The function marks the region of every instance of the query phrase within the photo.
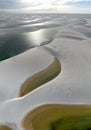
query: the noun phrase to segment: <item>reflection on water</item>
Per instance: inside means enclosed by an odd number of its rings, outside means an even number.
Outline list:
[[[67,15],[69,14],[21,14],[5,13],[1,13],[0,16],[0,61],[16,55],[21,53],[33,47],[42,45],[50,43],[54,38],[59,29],[61,31],[65,29],[70,28],[70,29],[75,25],[82,26],[88,26],[88,24],[91,25],[88,22],[91,17],[91,15],[80,15],[74,14],[76,15],[71,14]],[[84,33],[86,37],[90,38],[90,34],[87,27],[87,31],[86,31]],[[75,37],[67,37],[65,38],[70,38],[75,40]],[[78,40],[82,40],[84,39],[79,39],[78,37]],[[82,29],[82,32],[80,33],[83,33],[83,31]],[[75,30],[77,31],[76,28]],[[77,38],[76,39],[77,41]]]
[[[27,42],[28,40],[28,42],[31,47],[36,46],[37,46],[49,43],[51,41],[52,41],[58,29],[57,28],[53,28],[51,29],[42,29],[38,31],[26,33],[24,35],[26,39]]]
[[[91,37],[90,39],[91,28],[85,27],[86,25],[91,24],[91,16],[88,20],[86,15],[82,15],[64,15],[66,14],[60,15],[46,15],[42,14],[42,16],[38,15],[32,15],[29,19],[24,16],[25,21],[29,20],[31,18],[32,23],[31,27],[27,26],[27,28],[20,23],[24,22],[21,16],[14,17],[10,15],[9,21],[7,19],[8,15],[7,15],[5,24],[8,25],[6,30],[6,26],[2,29],[0,27],[0,61],[5,59],[21,53],[30,48],[46,44],[55,39],[49,46],[40,49],[35,49],[34,51],[30,51],[20,56],[5,62],[0,62],[0,102],[1,100],[0,107],[0,124],[10,126],[14,130],[21,130],[20,124],[23,119],[27,119],[31,118],[31,114],[27,117],[28,116],[23,117],[30,111],[41,105],[46,104],[58,104],[56,103],[63,104],[91,104],[91,48]],[[49,83],[44,84],[43,88],[41,85],[40,89],[35,90],[26,96],[22,98],[13,98],[17,96],[17,93],[21,85],[27,78],[33,75],[40,76],[36,74],[42,70],[46,68],[52,60],[55,55],[61,63],[62,67],[62,73],[58,75],[58,77]],[[51,28],[48,24],[47,27],[42,24],[42,27],[40,23],[44,22],[48,16],[48,19],[59,21],[59,22],[62,25],[58,28],[56,25],[55,29],[52,23]],[[71,130],[75,130],[83,128],[85,130],[91,130],[91,127],[87,127],[83,126],[85,119],[84,117],[82,127],[67,128]],[[45,113],[46,111],[44,110],[45,117],[43,116],[44,121],[48,120],[48,116],[53,120],[53,113],[56,114],[58,111],[54,112],[50,115]],[[62,105],[63,111],[61,108],[60,110],[63,114],[67,115],[67,111],[69,113],[68,106],[66,110]],[[79,113],[85,112],[89,113],[87,115],[91,114],[91,107],[88,112],[84,106],[84,110],[80,109]],[[71,117],[76,117],[78,111],[74,110],[74,114],[72,116],[73,109],[74,108],[70,109]],[[51,68],[51,72],[48,75],[54,76],[50,75],[55,72],[58,67],[55,69]],[[41,77],[46,81],[48,78],[48,76],[46,80],[44,79],[47,75],[38,77],[38,79],[42,80]],[[72,122],[67,121],[65,125],[72,125]],[[75,127],[78,123],[79,126],[79,118],[77,122],[73,119],[75,123]],[[34,26],[34,24],[39,22],[40,25]],[[90,126],[91,126],[91,117],[89,121]],[[33,116],[39,117],[39,113],[36,115]],[[58,116],[62,116],[62,114],[58,113]],[[32,21],[37,18],[38,17],[37,21]],[[14,25],[11,26],[11,22],[13,24],[14,21]],[[36,78],[36,82],[40,82]],[[41,129],[44,130],[45,126]],[[58,122],[60,120],[54,120]],[[61,130],[61,127],[57,129]],[[43,113],[40,112],[41,116]],[[30,119],[29,124],[31,125]],[[0,17],[0,21],[1,19],[3,17]],[[16,125],[11,125],[14,123]],[[81,115],[86,117],[83,114]],[[35,121],[38,123],[38,120]],[[26,24],[28,23],[23,23]],[[41,127],[41,122],[40,125]],[[47,128],[50,129],[52,128]]]
[[[18,34],[14,33],[16,34],[12,33],[14,34],[8,34],[7,36],[7,34],[0,36],[0,61],[16,55],[21,53],[33,47],[43,45],[48,43],[53,40],[53,38],[56,33],[58,29],[57,28],[53,28],[51,29],[43,29],[33,32]]]

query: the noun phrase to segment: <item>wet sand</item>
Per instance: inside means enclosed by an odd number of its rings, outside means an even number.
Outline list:
[[[20,97],[25,95],[32,91],[33,90],[46,83],[53,79],[60,73],[61,69],[61,65],[58,59],[55,57],[53,63],[45,69],[40,72],[37,73],[31,77],[28,78],[23,84],[20,89],[20,94],[19,95]]]
[[[83,127],[87,129],[87,128],[91,128],[91,106],[89,105],[59,105],[53,104],[51,105],[44,105],[37,108],[31,112],[27,114],[22,122],[22,124],[25,129],[26,130],[46,130],[50,129],[52,130],[56,130],[56,127],[60,127],[61,129],[60,123],[62,126],[63,130],[67,130],[69,129],[73,130],[76,126],[77,124],[77,128],[81,128]],[[70,129],[69,127],[70,125]],[[58,128],[57,130],[59,130]]]

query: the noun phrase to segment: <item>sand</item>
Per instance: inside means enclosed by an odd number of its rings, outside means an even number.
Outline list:
[[[43,70],[49,66],[52,62],[54,58],[50,53],[46,52],[47,51],[43,48],[45,47],[41,47],[39,48],[34,48],[27,51],[21,54],[14,57],[1,62],[0,63],[0,82],[1,80],[0,85],[0,102],[1,102],[11,99],[15,98],[20,95],[19,94],[20,88],[21,86],[28,77],[30,77],[36,73],[37,73]],[[42,60],[43,62],[40,61]]]
[[[91,104],[91,38],[90,36],[91,28],[85,27],[87,24],[91,25],[91,21],[90,17],[88,22],[84,15],[85,22],[86,21],[84,26],[83,19],[84,18],[72,16],[68,17],[67,16],[63,17],[64,21],[62,23],[61,18],[62,18],[60,15],[59,20],[60,24],[66,22],[67,27],[63,25],[62,27],[53,40],[50,44],[42,46],[35,48],[32,49],[15,57],[13,57],[4,61],[0,63],[0,102],[4,102],[0,104],[0,123],[5,123],[7,122],[12,123],[12,122],[19,126],[22,120],[26,118],[28,114],[28,112],[32,113],[32,111],[39,106],[45,104],[79,104]],[[28,94],[22,97],[15,98],[19,95],[20,88],[22,84],[29,77],[31,77],[36,74],[40,72],[49,66],[50,66],[55,56],[56,57],[57,57],[61,64],[62,69],[58,76],[49,82],[42,84],[39,88],[32,91]],[[41,111],[39,119],[36,112],[34,119],[34,123],[36,124],[36,120],[40,119],[42,113],[44,118],[44,114]],[[84,112],[83,113],[85,117],[84,111],[90,114],[90,108],[89,106],[89,111],[85,111],[85,107],[83,105],[83,109],[82,107],[80,113]],[[61,35],[72,36],[70,37],[66,37],[62,38]],[[68,111],[68,107],[64,107],[67,108],[64,113],[65,115]],[[78,40],[79,37],[83,39],[85,40]],[[37,126],[32,123],[31,127],[35,126]],[[90,34],[88,38],[86,34]],[[70,22],[71,18],[74,20]],[[46,115],[45,117],[47,117],[47,113],[46,111]],[[70,23],[70,27],[68,24]],[[72,112],[71,108],[70,111]],[[55,124],[55,120],[54,123],[52,124]],[[63,28],[64,30],[61,29]],[[56,111],[55,114],[57,113]],[[31,121],[30,119],[29,122]]]

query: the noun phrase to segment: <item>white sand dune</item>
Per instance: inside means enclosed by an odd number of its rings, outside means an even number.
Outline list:
[[[74,38],[70,40],[70,38],[61,38],[62,31],[60,30],[58,34],[56,35],[54,40],[48,45],[47,45],[30,50],[20,55],[0,63],[0,90],[1,88],[0,93],[2,91],[6,96],[0,98],[2,100],[1,101],[12,98],[15,99],[8,100],[0,104],[0,123],[10,122],[11,123],[16,123],[17,127],[21,128],[20,127],[20,125],[21,121],[28,111],[30,111],[39,106],[43,104],[61,103],[68,104],[91,104],[91,38],[89,38],[83,33],[88,32],[90,32],[91,30],[90,28],[85,27],[78,24],[79,27],[78,27],[72,23],[72,28],[71,25],[63,30],[63,34],[65,35],[77,37],[79,36],[85,40],[77,40]],[[21,84],[25,79],[27,77],[47,67],[53,60],[54,56],[56,56],[59,60],[61,64],[62,70],[60,74],[54,79],[46,84],[43,85],[38,88],[29,94],[21,98],[15,98],[17,95],[17,93]],[[72,32],[73,30],[73,34],[72,36]],[[7,89],[6,87],[7,84]]]
[[[50,65],[54,58],[50,53],[46,52],[44,48],[42,47],[39,48],[35,48],[26,52],[21,54],[22,55],[16,56],[14,57],[4,61],[0,63],[0,102],[13,98],[17,97],[19,94],[20,87],[27,77],[31,76],[36,73],[39,72],[44,69],[48,66]]]
[[[22,117],[23,113],[28,112],[26,111],[31,110],[37,106],[41,104],[50,103],[91,103],[90,85],[91,79],[90,81],[91,71],[91,53],[90,48],[91,44],[91,40],[86,40],[82,42],[73,40],[71,41],[67,39],[56,39],[49,45],[52,46],[56,46],[56,48],[60,51],[58,57],[62,65],[62,71],[60,75],[57,78],[50,82],[44,85],[27,96],[24,97],[17,100],[16,99],[14,100],[8,101],[0,105],[0,115],[1,121],[16,121],[20,118]],[[12,113],[17,113],[16,116],[11,116],[14,114]],[[46,54],[42,55],[43,56],[47,55]],[[7,107],[7,112],[6,110]]]

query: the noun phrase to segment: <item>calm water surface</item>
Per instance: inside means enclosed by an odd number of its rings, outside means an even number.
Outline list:
[[[8,16],[4,14],[2,14],[2,17],[0,19],[0,61],[16,55],[21,53],[31,48],[42,45],[50,43],[53,39],[56,33],[58,32],[59,28],[61,25],[56,22],[54,17],[52,15],[48,17],[49,16],[37,15],[21,15],[9,14]],[[12,16],[15,15],[15,17]]]
[[[20,33],[16,34],[17,33],[1,35],[0,38],[0,60],[3,60],[16,55],[21,53],[31,48],[42,45],[49,43],[51,42],[49,41],[52,41],[54,36],[57,31],[57,28],[52,28],[54,29],[42,29],[37,31],[31,32]]]
[[[12,14],[14,13],[9,14],[5,13],[1,13],[0,16],[0,61],[16,55],[21,53],[31,48],[42,45],[50,43],[54,38],[54,37],[57,33],[60,29],[60,31],[65,28],[72,27],[72,25],[83,25],[83,26],[87,23],[86,18],[89,20],[91,16],[91,15],[79,15],[55,14]],[[90,38],[90,32],[89,35],[86,31],[86,36],[87,34]]]

